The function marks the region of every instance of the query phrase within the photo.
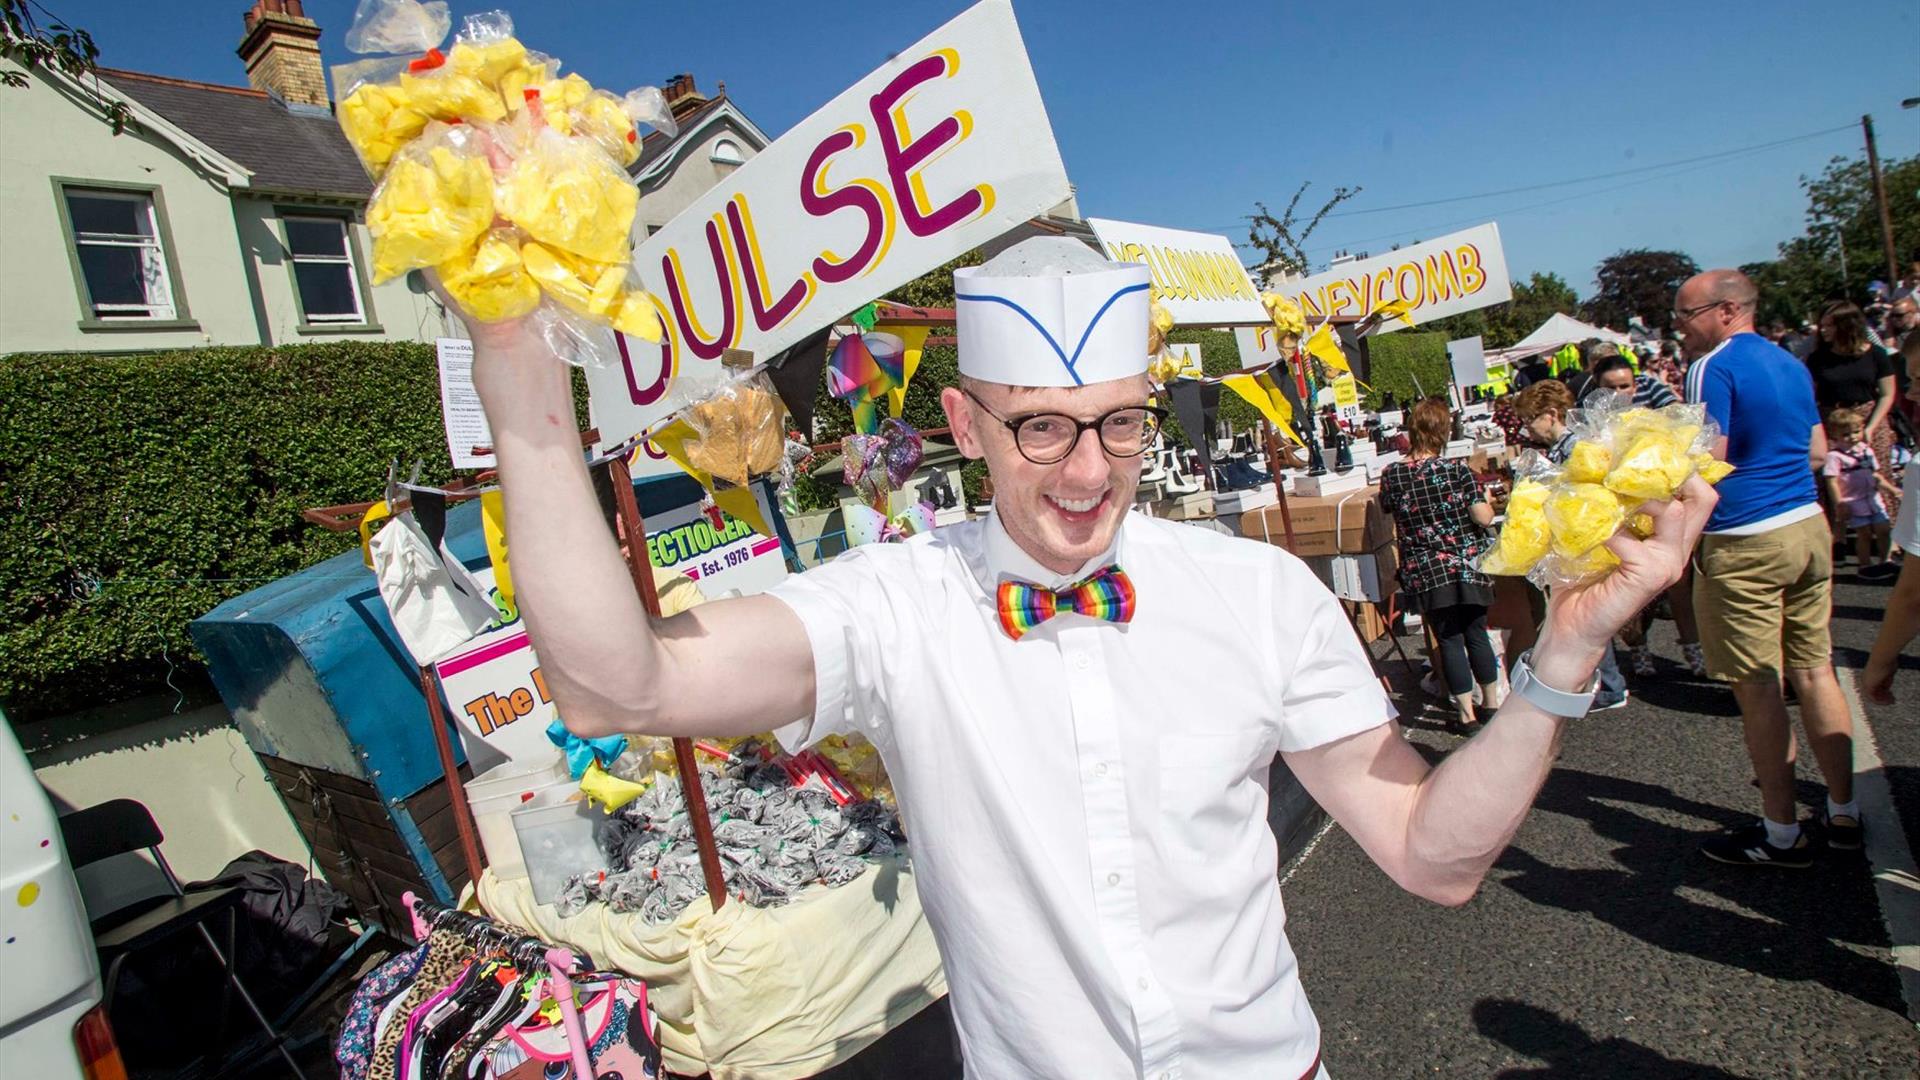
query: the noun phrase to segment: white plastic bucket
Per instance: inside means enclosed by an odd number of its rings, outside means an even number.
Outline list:
[[[595,823],[604,813],[580,795],[555,788],[543,793],[522,808],[509,813],[535,901],[543,905],[557,902],[567,877],[604,866],[604,857],[595,840]]]
[[[524,863],[510,813],[548,791],[574,787],[563,760],[557,756],[553,762],[530,766],[524,763],[506,763],[465,784],[479,839],[488,864],[500,879],[509,880],[525,877]]]

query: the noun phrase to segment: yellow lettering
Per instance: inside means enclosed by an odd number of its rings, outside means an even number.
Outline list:
[[[1426,288],[1428,297],[1435,302],[1452,299],[1456,291],[1460,289],[1459,275],[1451,252],[1444,251],[1426,258]]]
[[[1467,243],[1456,249],[1459,265],[1463,293],[1470,294],[1480,291],[1486,285],[1487,275],[1481,264],[1481,257],[1476,246]]]

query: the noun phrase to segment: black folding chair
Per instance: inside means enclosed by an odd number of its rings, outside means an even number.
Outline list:
[[[190,928],[197,932],[226,974],[226,980],[296,1077],[305,1078],[282,1035],[267,1018],[232,967],[244,891],[230,886],[185,892],[159,847],[165,837],[145,805],[132,799],[116,799],[61,816],[62,835],[73,867],[77,869],[114,856],[142,850],[148,851],[164,878],[172,894],[135,902],[96,917],[95,945],[104,971],[104,1005],[111,1016],[116,985],[125,960]],[[208,924],[224,914],[226,946],[222,950]]]

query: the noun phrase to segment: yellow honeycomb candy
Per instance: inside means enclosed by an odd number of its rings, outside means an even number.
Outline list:
[[[1625,497],[1639,500],[1669,499],[1695,468],[1690,452],[1691,436],[1682,442],[1675,437],[1683,433],[1681,428],[1643,431],[1631,441],[1606,479],[1606,486]]]
[[[1563,468],[1567,481],[1579,483],[1598,483],[1604,480],[1611,466],[1612,459],[1610,450],[1604,443],[1588,440],[1576,441]]]
[[[358,87],[339,104],[339,117],[343,133],[365,162],[373,175],[379,176],[400,148],[421,133],[430,118],[412,106],[411,101],[394,86],[368,82]]]
[[[368,209],[368,228],[374,240],[373,280],[376,285],[413,269],[438,265],[469,249],[494,220],[493,178],[485,159],[444,146],[434,146],[424,154],[410,153],[392,163]]]
[[[1526,574],[1549,551],[1550,531],[1542,509],[1550,491],[1545,485],[1530,479],[1521,479],[1515,486],[1506,507],[1506,518],[1493,550],[1482,560],[1480,568],[1484,573],[1497,576],[1518,576]]]
[[[498,87],[509,72],[528,67],[528,53],[523,44],[516,39],[509,37],[486,43],[457,42],[448,54],[448,65],[454,72],[475,78],[489,86]]]
[[[541,298],[540,287],[527,272],[520,250],[514,242],[496,231],[487,235],[473,252],[461,254],[441,264],[437,270],[443,286],[463,309],[482,321],[495,322],[526,316],[537,307]]]
[[[498,91],[473,76],[442,69],[433,69],[424,74],[405,73],[400,76],[400,90],[414,109],[434,119],[495,122],[505,118],[506,110]]]
[[[597,263],[624,263],[630,256],[630,230],[637,208],[639,192],[625,172],[612,166],[596,145],[548,137],[540,140],[516,160],[499,188],[499,211],[529,235],[549,246]]]
[[[1709,484],[1717,484],[1736,468],[1732,465],[1715,457],[1710,453],[1702,451],[1693,455],[1693,462],[1698,475]]]
[[[1597,546],[1580,556],[1563,559],[1557,568],[1560,575],[1576,582],[1584,582],[1610,572],[1620,565],[1620,559],[1606,546]]]
[[[1628,527],[1637,538],[1644,539],[1651,537],[1654,530],[1654,521],[1651,514],[1641,512],[1631,516],[1628,521]]]
[[[637,128],[619,99],[603,91],[596,91],[571,113],[572,131],[595,140],[624,167],[631,165],[640,158],[640,146]]]
[[[499,87],[504,104],[509,111],[517,113],[526,107],[526,91],[530,88],[537,88],[547,79],[547,66],[543,63],[531,63],[508,71],[501,76]]]
[[[1557,487],[1546,500],[1544,512],[1551,530],[1553,550],[1563,558],[1570,559],[1584,555],[1613,535],[1624,519],[1625,513],[1618,498],[1605,486],[1588,482]]]
[[[529,272],[543,291],[569,310],[610,326],[623,333],[654,342],[660,341],[661,329],[657,311],[646,293],[626,290],[626,269],[624,265],[593,263],[531,241],[522,246],[521,253]]]
[[[588,81],[578,74],[571,74],[562,78],[548,80],[538,85],[541,101],[551,120],[553,113],[575,109],[585,102],[594,89]]]

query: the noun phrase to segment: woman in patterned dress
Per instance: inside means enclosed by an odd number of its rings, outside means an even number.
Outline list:
[[[1439,643],[1439,665],[1463,729],[1471,732],[1477,723],[1474,683],[1480,684],[1480,706],[1493,711],[1500,703],[1499,671],[1487,625],[1487,611],[1493,600],[1493,580],[1475,569],[1474,562],[1489,543],[1493,512],[1465,463],[1440,458],[1452,427],[1452,411],[1441,399],[1426,399],[1412,408],[1407,425],[1410,448],[1406,460],[1389,465],[1382,476],[1380,502],[1395,522],[1400,551],[1399,579]]]

